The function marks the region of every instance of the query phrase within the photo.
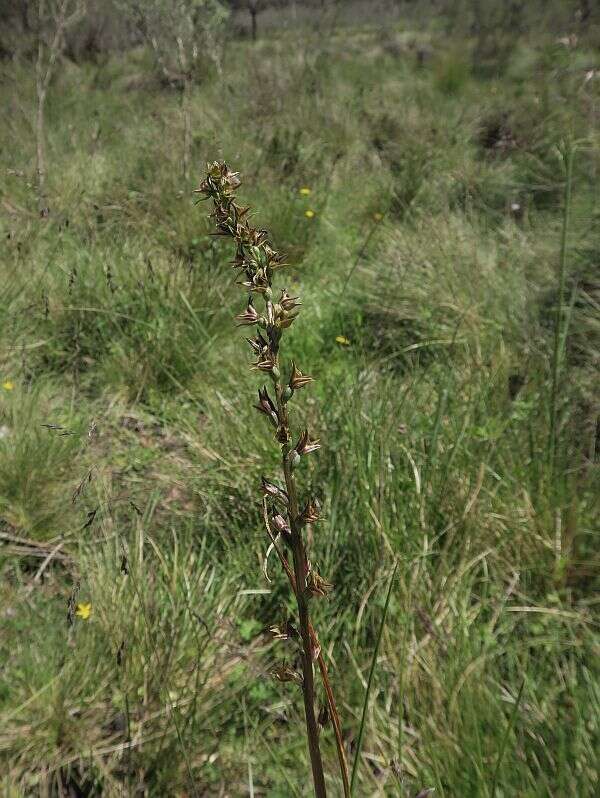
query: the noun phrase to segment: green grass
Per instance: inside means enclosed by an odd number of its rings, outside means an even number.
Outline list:
[[[299,287],[305,308],[289,337],[290,355],[319,381],[302,409],[324,445],[301,479],[322,499],[326,520],[315,528],[311,559],[336,590],[312,609],[328,658],[351,762],[363,729],[355,795],[411,796],[430,786],[439,797],[597,795],[600,724],[597,408],[600,340],[597,262],[598,80],[585,82],[576,68],[593,57],[584,40],[572,53],[546,39],[515,45],[513,57],[491,77],[474,74],[465,44],[454,42],[419,69],[409,49],[393,56],[376,33],[348,30],[326,42],[287,34],[230,51],[221,79],[213,74],[194,90],[193,157],[198,183],[206,160],[224,157],[245,179],[239,194],[289,257],[288,288]],[[276,651],[264,631],[282,619],[289,596],[282,574],[267,585],[260,572],[266,545],[255,486],[277,466],[268,433],[257,425],[252,403],[258,383],[247,367],[246,346],[231,322],[244,300],[232,282],[228,247],[209,234],[210,224],[182,177],[182,125],[177,94],[133,79],[148,70],[145,53],[135,51],[98,64],[64,65],[50,91],[48,113],[49,221],[35,216],[32,71],[26,62],[1,64],[0,100],[12,113],[0,132],[0,271],[0,385],[0,447],[0,783],[7,795],[137,795],[265,795],[271,798],[310,794],[300,692],[268,679]],[[556,146],[571,135],[583,141],[573,167],[572,214],[564,291],[570,320],[556,406],[556,469],[547,464],[553,349],[564,183]],[[324,728],[322,742],[331,795],[340,794],[332,729]],[[66,624],[71,596],[93,604],[90,620]],[[385,605],[390,570],[397,561],[394,589]]]

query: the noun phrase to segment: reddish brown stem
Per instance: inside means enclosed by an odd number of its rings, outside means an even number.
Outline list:
[[[317,660],[326,695],[330,718],[333,726],[340,769],[343,784],[344,798],[350,798],[350,782],[338,711],[330,681],[327,667],[317,635],[309,619],[309,631],[311,638],[313,650],[318,652]],[[263,499],[263,507],[266,530],[287,576],[294,594],[297,595],[296,582],[295,576],[285,555],[278,544],[270,529],[266,504],[266,499]]]
[[[282,465],[289,502],[289,517],[291,532],[290,546],[292,551],[296,589],[295,594],[298,608],[299,626],[303,651],[302,660],[303,682],[303,693],[309,753],[310,757],[316,798],[326,798],[326,790],[322,760],[319,744],[319,731],[315,711],[315,698],[313,660],[313,648],[307,598],[305,589],[307,574],[307,561],[299,521],[299,510],[296,485],[288,455],[290,450],[290,444],[285,442],[282,446]],[[289,424],[287,408],[283,399],[283,390],[281,384],[277,381],[276,386],[277,405],[281,428],[289,431]]]

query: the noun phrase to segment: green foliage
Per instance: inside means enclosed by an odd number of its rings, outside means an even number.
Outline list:
[[[117,9],[137,29],[150,46],[158,74],[169,83],[180,84],[184,81],[187,73],[197,73],[197,78],[202,76],[202,67],[206,68],[207,63],[202,63],[199,56],[213,61],[220,70],[221,60],[219,36],[228,17],[227,6],[219,0],[125,0],[116,0]]]
[[[239,195],[288,256],[287,288],[305,301],[302,326],[289,332],[289,356],[311,365],[316,389],[295,421],[317,428],[325,446],[301,480],[322,502],[324,518],[314,529],[310,561],[336,585],[325,606],[310,608],[327,644],[326,653],[349,747],[355,746],[391,565],[399,562],[371,683],[355,795],[406,796],[432,786],[443,796],[499,796],[597,795],[600,703],[598,657],[598,449],[597,108],[600,84],[582,69],[594,59],[584,37],[574,46],[532,36],[514,41],[512,58],[489,71],[473,63],[473,40],[425,38],[434,55],[420,63],[409,45],[392,56],[381,35],[357,28],[328,37],[282,32],[256,44],[237,42],[222,65],[190,90],[191,163],[199,181],[205,160],[223,158],[245,176]],[[231,323],[241,308],[226,245],[210,234],[204,211],[181,184],[181,99],[147,76],[152,56],[142,47],[97,64],[62,65],[48,94],[48,220],[37,218],[30,125],[35,92],[26,62],[1,62],[0,101],[10,112],[0,130],[0,236],[0,784],[10,796],[30,794],[220,794],[308,795],[301,697],[267,678],[277,652],[263,634],[280,616],[289,592],[270,560],[268,584],[261,573],[266,544],[254,493],[261,477],[276,466],[272,448],[247,401],[256,384]],[[571,226],[565,264],[564,357],[555,406],[559,456],[554,471],[547,466],[551,372],[564,185],[555,144],[571,136],[582,140],[573,169]],[[328,774],[337,772],[331,726],[320,735]],[[69,598],[93,605],[89,619],[66,620]]]

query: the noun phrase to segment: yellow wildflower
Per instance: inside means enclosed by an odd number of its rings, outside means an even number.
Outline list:
[[[335,341],[341,345],[350,345],[350,341],[344,336],[340,335],[336,337]]]
[[[379,222],[380,221],[383,219],[383,215],[381,213],[377,212],[373,215],[374,220]]]
[[[78,603],[76,606],[76,610],[75,614],[83,620],[87,620],[90,616],[92,611],[92,607],[91,603]]]
[[[303,187],[299,189],[299,193],[304,196],[307,196],[311,194],[311,189],[308,187]]]
[[[309,209],[305,211],[305,216],[310,219],[314,217],[315,216],[315,212],[312,210]]]
[[[2,387],[7,391],[12,391],[15,387],[13,382],[9,380],[7,380],[3,383]]]

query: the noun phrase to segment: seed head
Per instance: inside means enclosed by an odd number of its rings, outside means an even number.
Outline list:
[[[268,239],[268,231],[263,229],[254,229],[248,227],[247,231],[247,236],[250,246],[259,247],[265,243]]]

